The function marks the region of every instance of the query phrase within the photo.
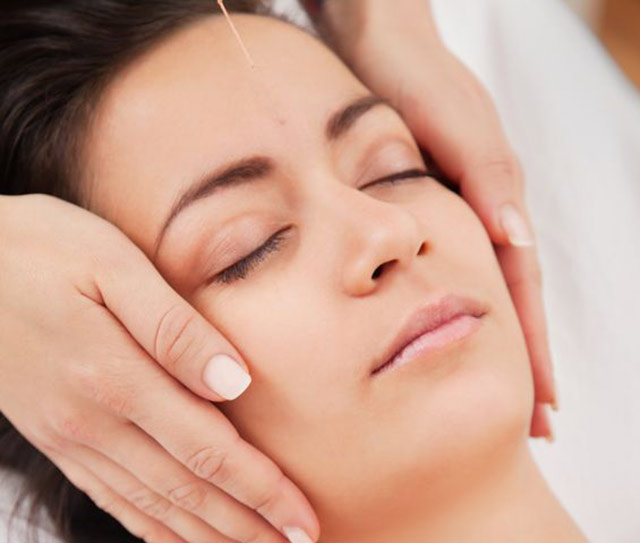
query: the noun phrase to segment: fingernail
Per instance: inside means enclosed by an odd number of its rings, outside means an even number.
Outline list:
[[[244,392],[251,382],[251,377],[237,362],[227,355],[222,354],[218,354],[211,359],[205,367],[202,377],[206,386],[224,398],[230,400],[237,398]]]
[[[556,379],[554,377],[553,382],[553,399],[551,403],[550,404],[551,407],[556,413],[559,409],[559,392]]]
[[[511,245],[519,247],[528,247],[534,245],[533,237],[523,217],[516,207],[509,203],[502,206],[500,210],[500,222],[506,233]]]
[[[290,527],[286,526],[288,527],[283,527],[283,530],[290,543],[314,543],[310,537],[303,529],[296,527]]]
[[[551,444],[552,443],[555,441],[555,434],[553,429],[550,424],[550,428],[549,435],[545,436],[545,438],[547,441],[547,442]]]

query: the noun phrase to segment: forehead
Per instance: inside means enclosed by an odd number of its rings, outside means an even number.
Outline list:
[[[283,22],[258,16],[238,15],[234,20],[256,63],[253,69],[249,66],[232,34],[221,17],[206,18],[175,34],[133,62],[116,77],[103,96],[96,113],[86,151],[88,186],[93,210],[115,223],[144,249],[150,235],[156,232],[177,194],[195,179],[218,164],[253,153],[297,155],[291,146],[321,140],[324,123],[331,112],[364,88],[337,58],[324,46],[306,33]]]

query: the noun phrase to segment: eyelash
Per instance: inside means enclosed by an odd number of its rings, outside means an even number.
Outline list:
[[[228,284],[240,279],[244,279],[251,271],[271,253],[278,250],[291,227],[287,227],[277,232],[269,238],[266,242],[251,253],[212,277],[206,284],[217,283]],[[358,190],[381,184],[394,184],[398,181],[406,180],[430,176],[429,171],[418,169],[412,169],[392,174],[379,179],[363,186]]]
[[[292,227],[288,227],[277,232],[272,236],[262,245],[245,257],[225,269],[214,276],[208,283],[216,282],[226,284],[231,283],[239,279],[244,279],[252,269],[256,267],[268,254],[277,250],[280,246],[287,232]]]
[[[376,180],[361,187],[359,190],[370,187],[371,186],[388,183],[393,185],[398,181],[408,180],[416,178],[428,177],[431,175],[428,171],[416,168],[392,174]]]

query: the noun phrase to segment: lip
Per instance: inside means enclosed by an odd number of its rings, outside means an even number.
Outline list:
[[[460,317],[467,316],[474,317],[479,319],[487,313],[486,305],[474,299],[451,294],[447,294],[435,301],[420,307],[407,318],[395,337],[384,351],[382,356],[375,361],[371,369],[371,375],[377,374],[410,344],[419,337],[443,327]]]

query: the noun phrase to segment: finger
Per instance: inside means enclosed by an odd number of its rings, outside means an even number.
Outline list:
[[[274,462],[240,437],[237,431],[225,416],[213,405],[190,394],[175,381],[169,379],[164,383],[144,388],[131,405],[130,420],[155,439],[161,446],[199,478],[220,488],[241,503],[256,511],[281,533],[285,533],[285,527],[296,527],[305,531],[314,542],[318,539],[320,530],[317,518],[304,494],[288,479]],[[171,402],[166,401],[170,396]]]
[[[112,262],[102,264],[97,279],[102,301],[147,353],[159,363],[170,373],[199,396],[214,401],[235,399],[249,386],[251,379],[246,365],[234,347],[203,317],[168,285],[144,254],[132,244],[131,249],[122,254]]]
[[[542,296],[542,283],[541,272],[535,252],[531,249],[516,248],[508,247],[496,247],[496,254],[499,261],[519,318],[525,338],[530,359],[535,390],[535,397],[538,402],[557,404],[557,400],[547,333],[546,321]]]
[[[526,341],[531,363],[537,400],[557,404],[550,351],[542,295],[540,266],[533,243],[532,229],[520,193],[520,182],[512,180],[521,177],[518,164],[509,164],[508,159],[504,161],[489,163],[485,169],[479,168],[463,180],[462,194],[482,220],[496,246],[496,252],[518,314]]]
[[[527,213],[524,197],[524,175],[519,162],[506,144],[495,151],[478,151],[478,156],[471,155],[469,163],[465,165],[460,182],[461,194],[480,218],[494,243],[519,247],[530,247],[534,245],[534,235],[529,222],[526,217]]]
[[[453,71],[454,80],[444,78],[441,82],[424,81],[425,93],[419,96],[404,95],[399,102],[399,109],[421,147],[427,150],[450,180],[459,184],[462,195],[480,218],[494,243],[501,244],[532,245],[533,237],[520,216],[525,208],[524,199],[524,176],[520,163],[509,145],[491,98],[474,76],[464,66],[460,65],[458,69]],[[457,89],[455,93],[449,92],[451,88]],[[447,100],[443,102],[443,95],[447,95]]]
[[[440,167],[455,181],[460,183],[462,195],[480,218],[494,243],[523,328],[531,360],[537,399],[557,404],[541,293],[539,265],[533,247],[534,237],[524,202],[524,185],[522,169],[509,146],[492,103],[487,93],[478,85],[471,85],[472,92],[458,94],[459,104],[454,97],[448,100],[449,108],[429,108],[431,103],[439,104],[437,85],[427,86],[431,94],[420,100],[409,97],[401,103],[403,114],[420,144],[430,152]],[[465,69],[469,82],[474,77]]]
[[[521,175],[518,163],[510,163],[508,157],[477,169],[463,180],[462,194],[482,220],[496,246],[496,252],[519,317],[526,341],[531,363],[537,401],[557,403],[542,295],[541,272],[535,248],[530,220],[524,206],[523,197],[520,193]]]
[[[119,421],[130,421],[154,439],[167,452],[197,477],[211,483],[251,509],[255,510],[280,532],[286,533],[285,527],[301,528],[309,535],[318,534],[319,528],[317,519],[307,499],[273,462],[249,444],[242,441],[233,425],[214,405],[194,395],[169,376],[154,361],[143,359],[137,364],[131,364],[124,380],[121,372],[112,377],[108,372],[90,372],[79,377],[84,381],[82,389],[88,391],[90,399],[96,400],[110,412],[115,412]],[[106,451],[103,437],[108,434],[102,426],[99,432],[73,417],[70,422],[65,419],[61,430],[71,440]],[[135,394],[130,393],[135,384]]]
[[[113,488],[138,506],[149,515],[164,522],[175,531],[193,543],[216,541],[223,535],[238,543],[284,543],[285,539],[256,512],[241,504],[219,488],[197,477],[183,465],[171,456],[153,439],[136,427],[123,423],[119,423],[112,428],[106,429],[104,435],[117,436],[117,439],[105,439],[98,445],[100,453],[85,448],[81,460],[85,465],[100,466],[101,471],[96,468],[96,473],[104,480],[108,480]],[[177,516],[181,521],[179,511],[188,512],[191,519],[199,522],[179,526],[170,522]],[[135,474],[135,480],[128,474]]]
[[[469,70],[453,57],[449,57],[449,71],[453,75],[438,82],[424,80],[423,95],[401,94],[398,106],[419,144],[431,154],[440,168],[454,181],[460,183],[461,194],[477,214],[501,253],[503,268],[526,338],[532,365],[537,398],[557,404],[543,309],[537,262],[533,249],[534,238],[524,201],[524,178],[521,166],[510,147],[490,96]],[[444,103],[440,98],[446,94],[448,98]],[[456,89],[456,93],[448,93],[447,89]]]
[[[79,464],[59,455],[50,455],[51,459],[74,486],[83,492],[93,501],[96,506],[117,520],[130,533],[148,543],[188,543],[167,527],[139,511],[138,509],[119,496],[110,488],[88,470]]]
[[[555,438],[549,416],[548,407],[544,404],[536,402],[534,407],[530,429],[530,433],[531,437],[545,437],[549,442],[553,442]]]
[[[220,532],[150,488],[136,475],[125,467],[120,465],[98,451],[82,445],[73,445],[67,450],[67,454],[77,463],[84,466],[97,478],[102,481],[109,481],[109,488],[117,495],[139,510],[140,512],[167,527],[190,543],[236,543],[236,540],[226,537]],[[155,459],[149,458],[148,465]],[[117,435],[121,435],[120,430]]]

